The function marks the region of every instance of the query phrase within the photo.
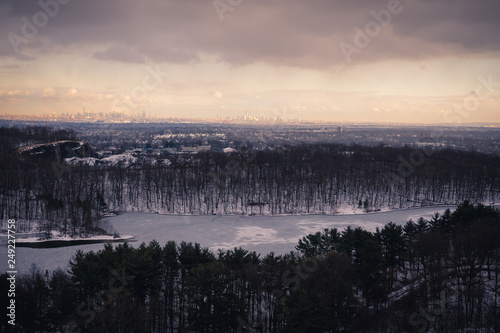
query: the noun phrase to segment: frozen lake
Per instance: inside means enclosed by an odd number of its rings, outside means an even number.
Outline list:
[[[272,251],[278,254],[282,254],[294,251],[299,239],[308,234],[317,232],[327,228],[335,228],[342,230],[350,225],[354,228],[361,227],[370,231],[375,231],[376,227],[382,227],[391,221],[397,224],[403,224],[410,219],[417,220],[420,216],[429,219],[436,212],[442,213],[447,208],[454,210],[457,206],[438,206],[363,214],[339,215],[302,215],[280,216],[252,216],[240,215],[194,216],[164,215],[144,213],[123,213],[117,216],[103,219],[111,224],[119,234],[135,235],[135,241],[130,244],[137,247],[143,242],[148,243],[153,240],[157,240],[162,247],[168,240],[173,240],[179,243],[183,241],[200,243],[202,247],[208,247],[215,252],[219,249],[231,249],[235,247],[241,247],[251,251],[255,251],[264,255]],[[96,251],[103,248],[104,244],[91,244],[54,248],[34,248],[16,247],[16,266],[18,272],[27,272],[32,264],[36,264],[41,270],[52,270],[58,268],[69,269],[69,261],[78,249],[85,251]],[[2,236],[0,250],[0,272],[7,272],[7,250],[5,236]]]

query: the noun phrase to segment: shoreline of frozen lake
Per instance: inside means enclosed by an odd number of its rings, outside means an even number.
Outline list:
[[[98,235],[86,237],[78,237],[72,238],[68,236],[64,237],[45,239],[38,239],[37,237],[21,238],[18,236],[23,234],[17,234],[16,243],[16,247],[42,248],[46,248],[65,247],[69,246],[89,244],[100,243],[113,243],[118,242],[133,241],[134,236],[130,235],[113,236],[105,235]]]
[[[436,211],[441,214],[448,208],[454,210],[457,206],[430,206],[424,207],[371,213],[338,215],[287,215],[283,216],[213,215],[165,215],[150,213],[121,213],[117,216],[104,218],[119,234],[133,235],[135,242],[128,243],[135,247],[143,242],[148,243],[153,240],[158,241],[162,247],[168,241],[172,240],[178,243],[182,241],[199,243],[203,247],[207,247],[215,252],[219,249],[231,249],[235,247],[239,247],[265,255],[271,252],[282,254],[294,251],[299,239],[308,234],[317,232],[327,228],[335,228],[342,230],[350,225],[354,228],[361,227],[369,231],[375,231],[376,227],[380,228],[390,222],[402,224],[411,219],[415,221],[420,217],[430,219]],[[104,243],[52,248],[30,248],[20,247],[16,248],[16,268],[18,272],[27,272],[32,264],[36,264],[42,271],[55,269],[59,267],[65,270],[69,269],[69,261],[77,250],[87,251],[97,251],[103,249]],[[0,272],[5,272],[7,268],[7,249],[5,237],[2,238],[0,250]]]

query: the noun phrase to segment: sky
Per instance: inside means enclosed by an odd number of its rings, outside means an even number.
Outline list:
[[[440,123],[500,123],[500,0],[494,0],[231,0],[39,0],[0,0],[0,114],[55,114],[87,111],[104,112],[118,111],[132,114],[144,111],[162,117],[214,118],[250,114],[258,116],[321,121],[355,122]]]

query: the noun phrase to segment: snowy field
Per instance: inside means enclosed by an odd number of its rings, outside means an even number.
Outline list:
[[[361,227],[370,231],[375,231],[376,227],[380,228],[391,221],[397,224],[403,224],[410,219],[417,220],[420,216],[429,219],[436,212],[442,213],[447,208],[454,210],[457,206],[438,206],[363,214],[331,215],[252,216],[241,215],[209,216],[190,216],[164,215],[144,213],[123,213],[114,217],[108,217],[103,220],[108,223],[120,234],[133,235],[135,241],[130,243],[134,246],[156,240],[163,246],[167,241],[172,240],[179,242],[183,241],[200,243],[204,247],[208,247],[215,252],[219,249],[231,249],[235,247],[241,247],[251,251],[255,251],[264,255],[272,251],[278,254],[283,254],[292,251],[300,238],[308,234],[323,230],[325,228],[337,228],[341,230],[350,225],[354,228]],[[16,264],[18,272],[27,272],[32,264],[36,264],[41,270],[52,270],[58,268],[69,269],[69,261],[76,251],[80,249],[84,251],[96,251],[103,248],[104,244],[90,244],[55,248],[32,248],[16,247]],[[7,268],[7,255],[6,236],[0,236],[0,272],[5,272]]]

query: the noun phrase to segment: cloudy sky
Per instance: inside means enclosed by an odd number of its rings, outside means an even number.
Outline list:
[[[441,123],[500,122],[500,0],[494,0],[307,0],[59,0],[0,0],[0,28],[2,32],[0,47],[0,113],[33,114],[91,111],[152,112],[159,116],[212,117],[243,115],[246,111],[256,115],[334,121]]]

